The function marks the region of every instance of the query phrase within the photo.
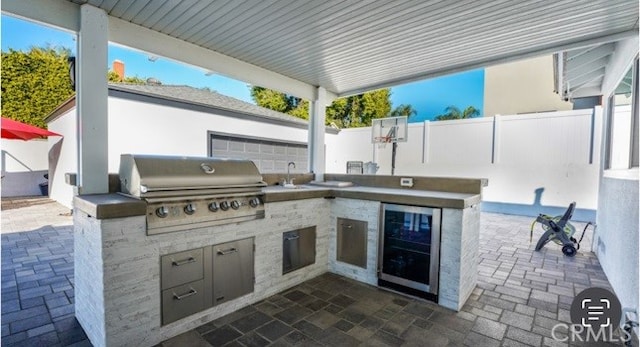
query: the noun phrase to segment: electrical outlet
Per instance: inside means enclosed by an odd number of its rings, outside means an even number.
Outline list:
[[[401,178],[400,181],[400,185],[403,187],[413,187],[413,178]]]

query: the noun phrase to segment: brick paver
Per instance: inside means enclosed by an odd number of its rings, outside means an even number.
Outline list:
[[[575,258],[564,257],[557,245],[551,244],[536,253],[528,240],[531,218],[496,214],[481,213],[479,277],[478,285],[461,311],[456,313],[431,303],[402,296],[332,274],[326,274],[160,344],[166,346],[272,345],[277,346],[426,346],[564,346],[568,344],[552,340],[551,328],[560,322],[568,323],[570,305],[574,295],[593,284],[611,289],[597,259],[591,251],[588,237]],[[74,316],[73,270],[73,239],[72,222],[67,209],[44,198],[25,203],[2,204],[2,346],[91,346]]]

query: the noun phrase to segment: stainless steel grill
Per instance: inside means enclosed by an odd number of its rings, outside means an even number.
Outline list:
[[[252,161],[244,160],[196,157],[162,156],[122,154],[119,173],[122,194],[147,201],[147,235],[155,234],[264,218],[264,211],[262,187],[266,186],[256,166]]]

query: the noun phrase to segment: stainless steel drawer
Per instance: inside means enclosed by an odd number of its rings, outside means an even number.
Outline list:
[[[203,266],[203,249],[201,248],[191,250],[167,255],[161,257],[161,286],[162,290],[170,288],[190,282],[202,279],[204,271]]]
[[[205,308],[204,301],[205,294],[204,291],[204,281],[202,280],[189,283],[162,291],[162,324],[164,325],[203,310]]]

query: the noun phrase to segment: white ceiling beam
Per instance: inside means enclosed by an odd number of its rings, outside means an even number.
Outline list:
[[[639,49],[639,44],[638,33],[636,30],[636,35],[616,43],[614,52],[606,68],[605,76],[603,80],[601,94],[607,96],[613,93],[622,79],[623,79],[627,71],[631,66],[636,55],[638,55]]]
[[[601,92],[599,87],[592,87],[588,88],[583,88],[577,89],[571,91],[571,95],[570,95],[572,99],[586,97],[596,96],[600,96]]]
[[[255,85],[273,89],[309,100],[316,99],[317,87],[277,73],[201,47],[137,25],[109,16],[109,35],[110,41],[177,61],[203,68],[207,70]],[[328,97],[335,98],[330,92]]]
[[[386,88],[427,79],[466,71],[534,57],[565,51],[577,49],[603,43],[613,42],[638,35],[637,29],[620,32],[574,42],[555,44],[544,46],[530,47],[520,51],[478,60],[456,66],[452,66],[442,69],[429,71],[404,78],[386,81],[382,83],[365,86],[340,93],[336,96],[342,97],[359,94],[369,91]]]
[[[578,79],[585,75],[592,74],[597,71],[605,67],[608,61],[607,56],[600,59],[583,65],[576,68],[570,64],[567,64],[566,74],[567,76],[566,80],[572,85]]]
[[[30,21],[34,21],[47,26],[52,26],[56,28],[77,33],[80,28],[80,6],[69,1],[51,0],[4,0],[1,5],[2,13]]]
[[[603,58],[610,56],[614,50],[615,46],[612,42],[611,44],[601,45],[593,48],[584,53],[577,56],[571,57],[567,59],[567,66],[571,68],[571,69],[575,69],[585,65],[588,65]]]
[[[581,87],[597,80],[602,79],[605,73],[605,68],[604,66],[599,69],[595,70],[590,73],[568,81],[569,88],[572,90],[577,89]]]

